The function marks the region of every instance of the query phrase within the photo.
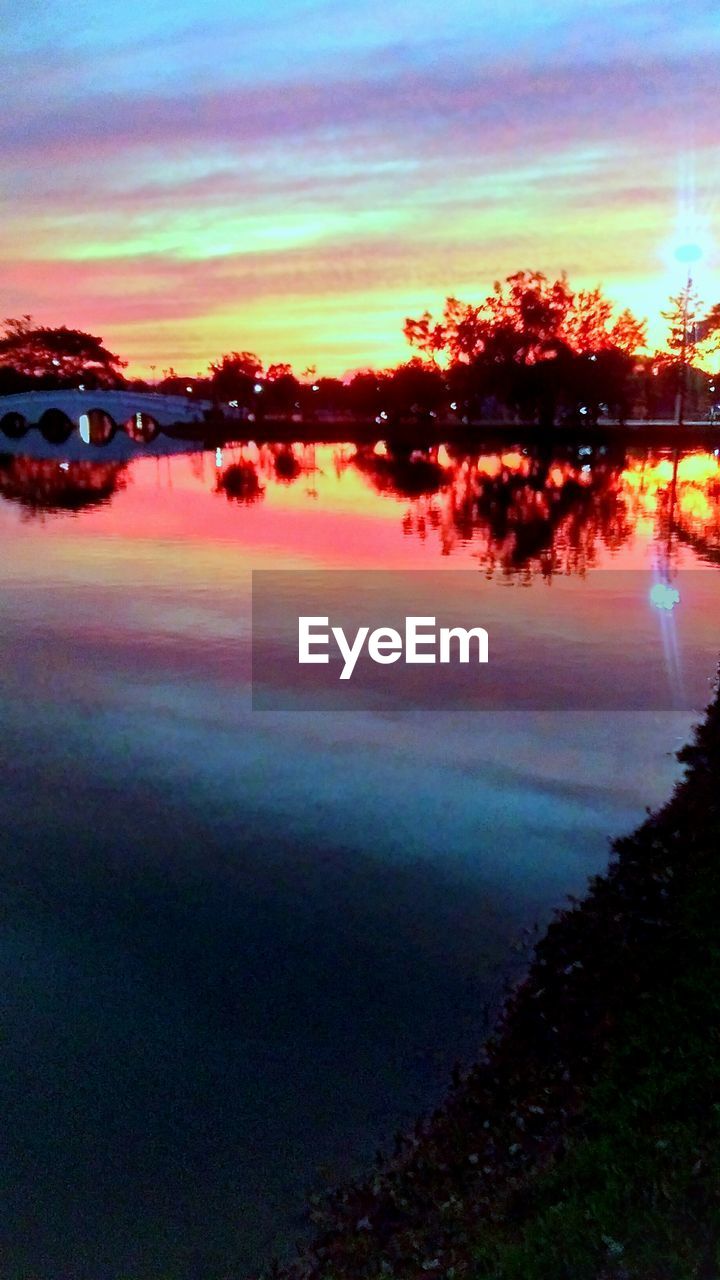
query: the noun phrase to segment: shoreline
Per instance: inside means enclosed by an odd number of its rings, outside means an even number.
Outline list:
[[[295,422],[285,418],[267,418],[253,423],[246,420],[205,425],[198,437],[198,424],[167,427],[163,432],[172,438],[198,442],[209,448],[231,441],[250,440],[260,443],[345,444],[374,444],[381,438],[394,447],[409,449],[424,449],[443,444],[451,444],[470,449],[497,444],[500,448],[515,443],[546,447],[572,445],[578,443],[609,447],[650,447],[676,449],[720,448],[720,425],[707,422],[686,424],[681,427],[669,422],[645,422],[641,423],[557,426],[551,430],[526,422],[479,422],[464,424],[449,420],[439,420],[431,425],[424,423],[379,424],[372,420],[344,420]]]
[[[312,1237],[295,1261],[260,1273],[288,1280],[407,1280],[426,1276],[450,1280],[675,1280],[716,1278],[720,1233],[720,1067],[713,1055],[720,1047],[720,947],[714,940],[720,888],[715,862],[720,849],[720,691],[679,756],[687,771],[667,803],[630,835],[615,841],[608,871],[591,879],[586,897],[559,911],[536,948],[529,972],[508,1001],[474,1068],[455,1079],[447,1099],[362,1180],[313,1200],[308,1210]]]

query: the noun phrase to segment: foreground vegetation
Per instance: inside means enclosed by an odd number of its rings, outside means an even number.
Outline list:
[[[670,802],[629,837],[617,842],[608,874],[594,879],[587,897],[559,915],[537,947],[529,975],[509,1003],[500,1026],[477,1067],[456,1082],[447,1103],[382,1161],[366,1181],[335,1192],[312,1206],[314,1239],[298,1262],[274,1274],[323,1280],[428,1277],[466,1280],[710,1280],[720,1274],[720,878],[720,696],[716,698],[692,743],[680,755],[687,771]]]

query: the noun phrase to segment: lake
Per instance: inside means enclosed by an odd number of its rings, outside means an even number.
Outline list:
[[[307,1190],[350,1176],[442,1097],[453,1063],[476,1055],[504,986],[522,962],[523,939],[608,861],[609,838],[627,831],[670,792],[679,771],[673,753],[683,742],[715,674],[720,592],[720,462],[714,453],[675,454],[572,442],[539,451],[532,444],[441,446],[416,455],[377,445],[229,443],[210,449],[161,437],[146,449],[118,436],[102,450],[74,438],[54,446],[33,430],[19,440],[0,438],[0,640],[3,1027],[2,1273],[6,1280],[222,1280],[244,1276],[302,1235]],[[660,696],[655,710],[495,710],[491,713],[458,709],[252,710],[250,683],[250,573],[257,570],[424,570],[472,573],[488,610],[517,609],[523,637],[562,595],[587,643],[601,644],[631,696],[632,654],[662,654],[677,704]],[[618,598],[607,570],[634,584],[650,572],[666,589],[681,583],[678,607],[654,609],[644,593]]]

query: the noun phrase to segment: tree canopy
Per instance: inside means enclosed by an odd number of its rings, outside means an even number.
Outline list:
[[[78,329],[35,325],[30,314],[17,318],[9,318],[4,321],[4,329],[0,342],[0,366],[13,371],[24,378],[51,378],[60,382],[76,382],[80,378],[92,380],[95,385],[112,386],[123,380],[121,372],[127,363],[106,348],[100,338]]]

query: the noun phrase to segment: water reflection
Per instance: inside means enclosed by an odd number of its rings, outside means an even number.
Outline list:
[[[472,546],[475,557],[488,575],[581,574],[615,554],[638,533],[646,533],[665,545],[665,559],[671,563],[681,543],[687,543],[707,559],[720,557],[720,461],[715,453],[695,452],[688,454],[598,450],[585,446],[550,451],[525,447],[473,455],[444,447],[397,457],[382,444],[373,451],[359,450],[351,460],[376,491],[411,500],[403,518],[404,533],[424,539],[435,536],[445,557],[461,546]]]
[[[622,446],[563,445],[550,448],[523,443],[515,447],[469,451],[452,443],[416,450],[379,441],[374,445],[231,441],[211,451],[194,443],[165,439],[153,417],[140,412],[125,424],[121,458],[115,459],[121,438],[111,417],[99,410],[83,415],[79,437],[62,411],[49,410],[36,431],[29,432],[18,415],[6,415],[0,426],[15,448],[1,456],[0,493],[32,511],[75,512],[110,500],[123,489],[136,462],[150,451],[154,455],[187,453],[203,485],[243,509],[299,487],[305,498],[317,499],[320,480],[326,497],[331,486],[355,475],[373,511],[387,515],[400,504],[399,524],[405,536],[436,546],[441,557],[470,556],[486,575],[524,579],[586,573],[597,564],[610,562],[639,535],[659,545],[667,572],[674,570],[683,545],[694,550],[700,558],[716,563],[720,560],[720,460],[715,452],[628,449]],[[95,463],[86,456],[100,444],[114,460]],[[42,440],[56,451],[52,456],[36,456]]]
[[[228,500],[243,504],[251,504],[260,500],[263,496],[265,491],[259,480],[256,468],[250,460],[242,459],[225,468],[218,476],[216,488],[217,492],[224,493]]]
[[[677,545],[687,545],[693,548],[701,558],[714,563],[720,562],[720,459],[717,453],[696,452],[682,456],[677,454],[659,459],[647,456],[631,459],[622,472],[622,482],[632,509],[635,524],[652,527],[657,537],[666,539],[670,556],[675,556]]]
[[[425,451],[409,450],[390,451],[382,442],[374,448],[359,448],[352,462],[368,479],[378,493],[411,498],[434,493],[452,483],[452,472],[449,468],[441,466],[438,460],[439,449]]]
[[[52,513],[75,513],[107,503],[127,484],[127,465],[123,463],[86,461],[74,462],[32,458],[0,453],[0,495],[7,500],[19,504],[29,517]]]
[[[619,684],[627,688],[646,650],[677,634],[686,676],[713,677],[718,575],[695,574],[679,611],[650,614],[640,590],[618,629],[618,600],[594,565],[632,568],[655,553],[691,563],[717,555],[720,508],[718,461],[712,454],[562,446],[544,452],[530,443],[400,450],[390,444],[224,441],[219,448],[171,439],[136,421],[97,450],[74,434],[55,445],[34,429],[0,451],[0,628],[3,640],[0,893],[7,908],[4,959],[12,993],[0,1103],[11,1139],[0,1173],[9,1198],[3,1218],[7,1271],[48,1280],[76,1274],[78,1257],[93,1280],[257,1274],[262,1262],[293,1239],[308,1186],[321,1164],[342,1181],[353,1157],[369,1168],[374,1149],[440,1097],[454,1059],[475,1056],[484,1028],[480,1012],[498,986],[493,969],[519,928],[538,921],[605,864],[608,834],[629,829],[670,791],[690,716],[464,714],[254,715],[247,702],[250,572],[256,568],[471,568],[484,608],[514,613],[531,680],[537,678],[532,626],[569,598],[587,642],[618,656]],[[562,679],[575,679],[563,634]],[[506,590],[506,583],[533,579],[540,590]],[[642,632],[628,624],[644,610]]]
[[[402,519],[406,535],[437,539],[442,555],[449,556],[459,547],[470,546],[487,575],[580,574],[619,552],[638,533],[666,542],[665,558],[672,561],[680,544],[687,543],[703,557],[716,560],[720,552],[720,463],[715,453],[667,454],[661,456],[650,452],[594,450],[588,446],[551,452],[526,448],[477,454],[454,453],[443,446],[426,454],[394,458],[384,448],[370,460],[367,451],[358,451],[352,461],[378,491],[412,499]]]
[[[595,463],[523,450],[514,451],[453,459],[451,482],[432,500],[418,504],[406,515],[405,530],[424,538],[430,529],[436,531],[444,555],[450,555],[458,543],[473,543],[477,559],[488,574],[499,572],[511,575],[523,571],[547,576],[557,573],[583,573],[596,562],[599,546],[614,550],[628,539],[632,525],[619,482],[620,466],[600,457]]]

